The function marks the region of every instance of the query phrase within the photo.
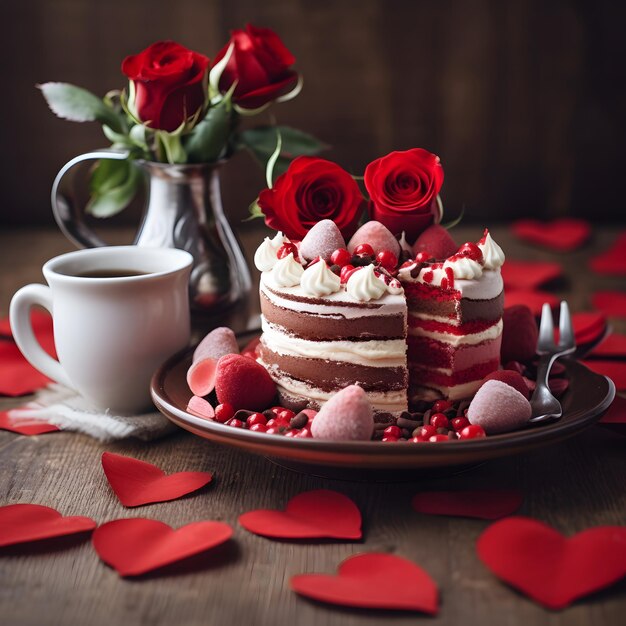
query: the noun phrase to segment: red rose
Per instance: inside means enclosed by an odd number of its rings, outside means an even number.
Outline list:
[[[270,228],[281,231],[291,239],[300,241],[319,220],[328,219],[334,221],[346,239],[350,237],[356,229],[363,199],[358,186],[350,174],[333,162],[313,157],[300,156],[292,161],[287,171],[278,177],[273,188],[262,191],[258,199],[258,204],[265,216],[265,222]]]
[[[208,97],[208,69],[210,61],[206,56],[196,53],[173,41],[164,41],[153,44],[137,55],[129,56],[122,62],[122,72],[133,82],[135,94],[134,101],[131,105],[138,118],[151,128],[168,131],[173,131],[204,107]]]
[[[247,25],[245,30],[234,30],[231,35],[231,39],[215,58],[214,65],[220,61],[226,54],[230,45],[235,44],[231,56],[221,76],[219,83],[220,90],[225,93],[236,80],[237,84],[233,96],[233,101],[243,108],[254,109],[262,106],[291,91],[298,81],[298,74],[289,68],[295,63],[295,58],[273,31],[269,29]]]
[[[371,218],[382,223],[396,235],[405,230],[408,241],[414,241],[423,230],[433,223],[435,215],[438,215],[437,196],[443,183],[444,175],[439,157],[421,148],[417,148],[405,151],[395,151],[370,163],[365,170],[364,181],[371,200],[369,209]]]

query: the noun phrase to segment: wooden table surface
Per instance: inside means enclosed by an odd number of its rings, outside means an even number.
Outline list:
[[[0,552],[0,624],[5,625],[201,625],[257,624],[265,626],[304,625],[413,624],[420,620],[438,624],[551,625],[609,625],[622,623],[626,609],[626,580],[558,612],[549,612],[497,580],[476,557],[475,541],[489,523],[477,520],[419,515],[411,510],[410,499],[419,489],[520,488],[526,497],[520,513],[541,520],[569,535],[596,525],[626,525],[626,439],[597,426],[568,441],[519,456],[494,461],[460,475],[433,477],[400,474],[394,483],[334,481],[293,473],[266,460],[222,447],[183,432],[153,443],[130,441],[104,445],[77,433],[59,433],[30,437],[0,431],[0,504],[35,503],[52,506],[66,515],[87,515],[101,523],[119,518],[142,516],[163,521],[175,527],[206,519],[226,521],[234,527],[234,537],[228,544],[179,566],[136,580],[124,580],[99,560],[87,537],[71,538],[51,546],[14,547]],[[412,559],[428,571],[440,588],[441,610],[435,619],[416,614],[344,609],[301,599],[287,588],[291,575],[311,572],[334,573],[341,560],[362,551],[384,551]],[[245,532],[236,522],[240,513],[257,508],[280,508],[292,495],[314,488],[333,488],[353,498],[363,513],[364,538],[361,542],[295,543],[268,540]],[[105,449],[157,464],[168,473],[184,470],[212,471],[215,479],[206,489],[176,501],[125,510],[111,491],[101,468],[100,457]],[[5,315],[13,292],[27,282],[43,282],[40,267],[45,259],[73,248],[57,231],[18,231],[0,232],[0,314]],[[583,251],[559,256],[567,277],[557,293],[565,295],[575,311],[589,308],[593,289],[624,289],[624,281],[592,275],[587,269],[587,259],[613,241],[617,228],[602,228]],[[513,240],[504,226],[492,231],[510,258],[546,260],[555,258]],[[251,232],[243,238],[248,252],[253,251],[260,234]],[[458,240],[479,235],[479,228],[456,230]],[[0,399],[0,410],[19,404],[14,400]],[[613,327],[626,331],[624,324],[614,320]],[[121,234],[111,240],[123,242],[127,235]]]

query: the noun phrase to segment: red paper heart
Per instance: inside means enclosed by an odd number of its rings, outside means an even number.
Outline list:
[[[536,316],[540,315],[543,303],[547,302],[551,308],[556,309],[559,305],[559,299],[552,294],[540,291],[514,290],[509,291],[505,291],[505,299],[504,306],[508,307],[516,305],[524,305],[530,308],[531,312]]]
[[[596,292],[592,297],[592,303],[594,307],[601,310],[608,316],[622,317],[626,316],[626,293],[615,291],[603,291],[601,292]]]
[[[90,518],[77,516],[64,517],[55,509],[45,506],[33,504],[15,504],[0,507],[0,547],[69,535],[93,530],[96,526],[96,522]]]
[[[562,276],[562,268],[560,264],[547,262],[532,262],[512,260],[507,259],[502,267],[501,271],[505,289],[510,290],[527,290],[531,291],[544,284]]]
[[[30,418],[19,417],[19,413],[15,411],[0,411],[0,429],[5,430],[24,435],[30,436],[59,431],[57,426],[38,420]]]
[[[197,490],[209,483],[212,479],[212,474],[207,472],[183,472],[167,475],[157,466],[130,457],[104,452],[102,456],[102,466],[109,483],[123,505],[127,507],[134,507],[152,503],[173,500]]]
[[[606,317],[602,313],[594,312],[579,312],[572,315],[572,321],[575,337],[577,344],[591,343],[599,339],[602,335],[606,333],[607,325]],[[558,339],[558,329],[555,337]]]
[[[306,492],[296,495],[288,502],[284,511],[262,509],[248,512],[239,517],[239,523],[250,532],[267,537],[296,539],[307,538],[361,539],[362,535],[360,511],[351,499],[344,495],[334,491],[321,489]]]
[[[9,340],[0,340],[0,395],[4,395],[14,397],[32,393],[37,390],[49,384],[51,380],[31,366],[25,359],[15,344]]]
[[[593,350],[588,356],[588,358],[617,357],[626,357],[626,335],[610,334],[597,346]]]
[[[31,324],[36,337],[42,344],[44,348],[51,354],[54,349],[53,332],[53,327],[52,318],[49,313],[33,309],[31,312]],[[12,330],[10,324],[9,317],[0,318],[0,334],[9,337],[13,336]]]
[[[519,509],[523,501],[523,496],[520,492],[511,490],[470,490],[466,491],[442,491],[422,492],[415,495],[412,501],[413,509],[420,513],[438,515],[468,517],[493,520],[510,515]]]
[[[290,586],[296,593],[316,600],[333,604],[364,608],[407,610],[414,610],[433,615],[438,612],[438,588],[429,575],[417,565],[403,558],[389,554],[375,552],[359,554],[344,560],[339,566],[337,576],[318,574],[306,574],[294,576],[290,580]]]
[[[541,604],[552,609],[562,609],[578,598],[599,590],[615,582],[626,575],[626,528],[617,526],[596,527],[582,532],[568,539],[546,524],[524,517],[512,517],[493,523],[478,539],[477,552],[484,564],[497,576]]]
[[[617,239],[611,248],[599,255],[591,259],[590,263],[590,267],[598,273],[613,275],[626,275],[626,232],[623,232]]]
[[[582,361],[583,364],[596,373],[606,376],[613,380],[617,390],[626,390],[626,362],[603,360],[586,360]]]
[[[141,518],[130,518],[108,522],[97,528],[92,537],[93,546],[101,559],[116,570],[122,576],[137,576],[198,554],[226,542],[232,535],[232,528],[225,523],[213,521],[196,522],[181,527],[175,530],[163,522]]]
[[[512,232],[521,239],[556,251],[565,252],[575,250],[587,241],[591,233],[591,227],[588,222],[580,219],[566,218],[545,222],[534,220],[520,220],[512,223]]]

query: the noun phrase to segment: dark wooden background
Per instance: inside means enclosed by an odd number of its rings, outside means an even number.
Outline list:
[[[119,68],[122,58],[159,39],[171,38],[213,57],[226,40],[229,30],[249,22],[274,28],[297,57],[297,67],[305,76],[305,90],[296,100],[273,108],[279,121],[306,129],[334,146],[328,156],[358,174],[370,160],[391,150],[422,146],[440,154],[447,174],[442,195],[451,216],[465,205],[472,220],[492,222],[524,215],[547,216],[578,215],[604,221],[621,219],[623,208],[623,139],[626,135],[626,53],[623,34],[626,4],[605,0],[359,0],[106,0],[12,0],[3,3],[0,43],[2,47],[0,117],[3,165],[0,169],[0,225],[52,224],[48,194],[55,172],[73,155],[107,144],[96,125],[77,125],[54,118],[34,84],[50,80],[69,81],[101,94],[125,84]],[[236,222],[263,185],[263,177],[248,156],[238,156],[224,172],[226,207]]]

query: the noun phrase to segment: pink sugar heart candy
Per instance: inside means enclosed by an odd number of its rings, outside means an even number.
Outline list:
[[[212,392],[215,386],[216,373],[217,369],[217,360],[210,358],[204,358],[199,360],[194,361],[188,371],[186,377],[188,386],[195,396],[205,396]]]
[[[301,241],[299,247],[299,253],[302,258],[309,261],[317,257],[321,258],[328,262],[332,253],[337,249],[341,249],[345,247],[345,242],[338,227],[332,220],[324,219],[315,224]]]
[[[374,424],[372,407],[363,389],[356,385],[350,385],[337,393],[323,405],[313,420],[311,426],[311,432],[314,438],[330,440],[371,440]]]
[[[467,417],[471,424],[480,425],[488,435],[509,432],[521,428],[527,424],[532,414],[532,410],[529,401],[518,391],[508,384],[499,380],[492,379],[485,382],[479,389],[472,400],[467,412]]]
[[[348,251],[352,253],[357,246],[361,244],[369,244],[373,249],[375,255],[384,250],[390,250],[398,259],[401,251],[399,242],[389,230],[384,225],[377,221],[369,221],[359,228],[350,240],[348,244]]]
[[[208,333],[198,345],[193,353],[192,362],[210,358],[216,361],[226,354],[239,353],[239,349],[234,331],[227,327],[218,327]]]
[[[191,414],[205,419],[214,420],[215,414],[213,407],[208,401],[203,398],[194,395],[189,401],[187,407],[187,412],[191,413]]]

